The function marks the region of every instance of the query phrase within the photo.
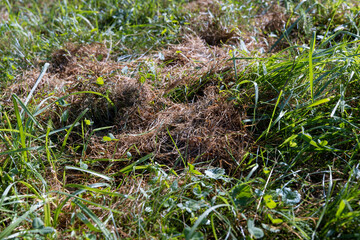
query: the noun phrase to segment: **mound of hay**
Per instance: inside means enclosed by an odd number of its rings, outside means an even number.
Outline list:
[[[245,117],[245,110],[237,108],[228,99],[228,93],[219,91],[219,85],[232,80],[231,64],[228,60],[227,50],[216,47],[210,47],[198,37],[189,37],[183,44],[171,46],[161,52],[163,57],[159,58],[159,51],[132,62],[117,62],[110,60],[107,49],[99,44],[80,46],[69,45],[53,54],[50,71],[46,74],[33,99],[45,99],[47,91],[58,97],[70,94],[65,100],[65,104],[54,104],[50,111],[42,117],[44,122],[51,117],[54,127],[59,128],[73,123],[82,111],[89,109],[85,117],[93,122],[92,126],[88,126],[88,135],[95,129],[107,126],[112,128],[96,132],[89,140],[84,157],[91,159],[105,158],[112,159],[124,158],[128,152],[138,157],[154,152],[156,161],[170,166],[179,165],[184,161],[195,162],[212,161],[214,165],[230,168],[242,158],[251,145],[252,139],[242,122]],[[25,82],[16,85],[17,94],[22,95],[30,89],[36,78],[36,71],[25,74]],[[173,97],[176,92],[183,92],[183,86],[191,86],[195,90],[190,99],[186,98],[181,99]],[[144,78],[144,72],[150,66],[156,66],[156,78]],[[83,141],[75,132],[67,142],[71,145],[82,145]],[[103,137],[111,134],[116,139],[104,142]],[[120,167],[115,163],[108,171],[115,171]],[[205,75],[207,79],[203,84],[199,82]],[[67,111],[67,117],[62,119],[63,113]]]

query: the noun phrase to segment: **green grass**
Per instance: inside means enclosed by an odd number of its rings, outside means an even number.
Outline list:
[[[360,7],[356,1],[283,1],[282,6],[288,20],[276,33],[277,38],[271,42],[270,33],[265,33],[260,21],[276,2],[250,1],[227,1],[217,2],[205,11],[200,8],[188,10],[188,1],[94,1],[2,1],[0,7],[0,55],[0,82],[2,92],[0,102],[0,239],[261,239],[359,239],[360,226],[360,164],[359,46]],[[156,106],[165,112],[170,111],[167,106],[195,106],[208,96],[202,91],[208,86],[214,87],[219,97],[210,101],[205,109],[219,105],[234,106],[243,124],[240,128],[249,135],[241,158],[237,159],[234,154],[239,149],[229,149],[230,143],[210,145],[229,154],[224,160],[210,154],[204,161],[206,152],[194,157],[190,156],[190,140],[185,144],[174,133],[174,122],[165,128],[169,141],[164,143],[160,136],[152,139],[157,145],[168,144],[171,162],[163,162],[159,152],[144,152],[135,143],[120,157],[115,157],[122,140],[112,127],[94,125],[93,120],[108,117],[114,111],[123,111],[115,91],[106,81],[116,74],[138,80],[141,87],[148,86],[154,91],[159,91],[167,86],[166,80],[185,70],[174,68],[164,73],[172,63],[158,60],[171,44],[178,44],[190,34],[202,34],[206,31],[222,34],[232,30],[238,39],[219,46],[228,56],[224,63],[225,71],[212,70],[198,75],[201,69],[196,65],[188,83],[177,86],[168,93],[153,99],[149,106]],[[22,82],[32,72],[40,74],[45,62],[53,63],[55,52],[71,44],[89,46],[95,43],[103,44],[108,56],[91,56],[86,60],[102,67],[119,62],[127,66],[100,76],[90,71],[72,77],[77,78],[79,85],[87,83],[96,76],[94,86],[76,91],[65,88],[33,93],[20,91]],[[258,47],[246,49],[248,33]],[[217,133],[212,134],[196,141],[210,141]],[[204,17],[215,24],[211,30],[205,20],[199,21]],[[139,107],[132,114],[140,115],[145,108]],[[127,122],[120,131],[128,130],[132,124]],[[205,127],[212,118],[208,115],[203,123]],[[260,52],[261,47],[266,47],[271,53]],[[268,39],[268,46],[264,46],[262,38]],[[154,130],[150,125],[144,135]],[[87,56],[77,53],[79,59]],[[225,139],[232,141],[229,133]]]

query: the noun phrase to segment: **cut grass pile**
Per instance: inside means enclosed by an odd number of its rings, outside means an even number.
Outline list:
[[[360,225],[359,112],[359,21],[360,7],[357,2],[331,1],[272,2],[236,1],[89,1],[5,1],[0,7],[0,76],[2,93],[0,99],[0,239],[216,239],[312,239],[359,238]]]

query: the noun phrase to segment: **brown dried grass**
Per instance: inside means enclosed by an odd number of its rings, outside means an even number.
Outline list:
[[[182,44],[172,45],[167,49],[162,51],[165,58],[164,62],[166,65],[160,73],[161,79],[165,87],[166,85],[165,93],[168,93],[175,88],[184,85],[190,85],[197,81],[202,77],[206,75],[227,72],[231,67],[231,62],[227,61],[229,58],[228,52],[229,48],[223,47],[221,48],[216,46],[212,47],[207,46],[205,42],[199,37],[187,37]],[[170,75],[166,73],[171,73]]]
[[[194,32],[210,46],[219,46],[225,44],[229,42],[234,43],[237,41],[237,36],[238,36],[234,30],[234,26],[229,28],[225,26],[219,21],[219,17],[223,14],[220,3],[219,1],[201,0],[196,0],[198,1],[193,1],[185,5],[184,11],[188,11],[190,12],[197,13],[195,17],[191,20],[192,24],[191,27]]]
[[[262,47],[265,51],[269,51],[273,45],[278,39],[281,35],[288,20],[289,15],[288,17],[285,13],[285,8],[282,7],[275,3],[273,3],[269,9],[265,12],[259,15],[255,20],[255,26],[260,30],[260,34],[256,37],[260,40],[256,45],[257,48]],[[286,41],[283,41],[277,45],[272,51],[277,52],[282,50],[289,46]],[[274,34],[278,37],[271,37],[270,34]]]
[[[156,161],[173,166],[175,162],[181,158],[190,162],[213,161],[213,164],[231,169],[235,161],[241,160],[245,153],[251,146],[251,136],[241,121],[245,117],[245,109],[236,108],[232,102],[227,101],[228,95],[218,89],[220,74],[224,81],[231,81],[231,63],[227,61],[227,48],[209,47],[198,37],[188,37],[181,45],[173,45],[162,51],[165,61],[155,57],[158,53],[144,57],[135,62],[121,62],[107,61],[107,49],[99,44],[83,46],[75,46],[70,44],[65,48],[54,53],[51,67],[38,88],[34,99],[46,97],[46,92],[58,96],[80,91],[94,91],[107,95],[115,103],[115,108],[111,108],[106,100],[101,96],[89,94],[75,95],[69,97],[65,100],[71,104],[67,107],[55,106],[46,116],[51,118],[56,127],[71,124],[84,108],[90,109],[86,117],[94,121],[93,128],[109,125],[114,127],[110,130],[101,132],[91,138],[84,158],[89,159],[107,158],[112,159],[123,158],[129,150],[135,156],[141,156],[151,153],[155,153]],[[201,86],[201,90],[196,91],[193,101],[177,102],[170,97],[174,89],[178,90],[185,85],[195,85],[203,75],[208,75],[210,80]],[[130,72],[150,62],[157,66],[157,79],[141,82],[141,73],[137,72],[131,77],[120,72],[126,65]],[[23,75],[24,81],[13,86],[11,90],[24,97],[34,83],[38,72],[34,70]],[[66,108],[70,112],[68,123],[60,123],[59,116]],[[110,172],[117,172],[122,164],[100,167]],[[103,142],[102,137],[111,132],[118,141]],[[68,144],[77,144],[80,140],[77,134],[72,134]],[[97,77],[103,77],[105,84],[101,87],[96,82]]]

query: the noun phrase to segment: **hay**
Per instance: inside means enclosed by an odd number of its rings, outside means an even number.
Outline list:
[[[44,115],[43,121],[51,117],[54,127],[58,128],[71,124],[85,108],[89,109],[86,118],[95,122],[88,131],[105,126],[113,126],[109,129],[98,132],[88,141],[85,158],[90,159],[108,158],[113,159],[124,158],[129,151],[137,158],[153,152],[157,162],[172,166],[176,163],[180,166],[182,161],[195,162],[212,161],[214,165],[230,168],[241,159],[251,146],[251,136],[241,121],[245,118],[245,109],[236,108],[233,103],[228,101],[227,93],[219,91],[219,75],[225,83],[232,80],[231,65],[228,61],[227,48],[209,47],[200,37],[188,37],[181,45],[172,45],[161,51],[165,59],[158,59],[159,53],[155,52],[133,62],[122,62],[106,61],[107,50],[100,44],[81,46],[69,45],[64,49],[60,49],[52,55],[52,61],[50,70],[39,87],[34,98],[45,99],[47,92],[58,97],[68,94],[83,91],[91,91],[99,93],[111,99],[113,106],[102,96],[91,94],[82,94],[70,96],[66,100],[69,104],[65,106],[56,105]],[[184,86],[196,86],[204,75],[209,76],[207,81],[196,90],[191,101],[177,101],[172,95]],[[24,97],[34,82],[39,71],[34,70],[24,74],[24,82],[14,85],[12,90]],[[157,78],[144,80],[141,71],[135,72],[141,67],[145,67],[150,63],[157,67]],[[81,144],[82,140],[78,134],[72,134],[67,143],[75,145]],[[112,133],[117,140],[104,143],[103,136]],[[65,110],[70,114],[66,122],[60,121],[60,117]],[[122,166],[113,164],[106,171],[115,172]],[[132,76],[121,71],[125,66],[132,72]],[[100,76],[105,81],[103,85],[95,83]]]

